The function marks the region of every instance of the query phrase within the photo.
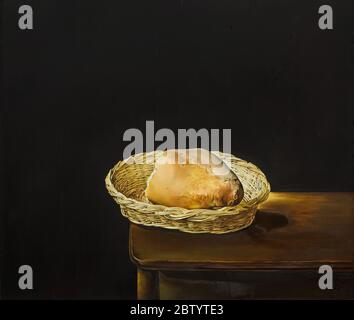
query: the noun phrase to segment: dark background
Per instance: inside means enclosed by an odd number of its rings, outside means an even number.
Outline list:
[[[353,84],[352,43],[352,1],[244,0],[163,0],[159,1],[133,0],[126,1],[58,0],[4,0],[2,14],[2,66],[5,98],[1,110],[1,209],[3,229],[2,275],[1,298],[135,298],[135,269],[128,257],[128,224],[105,189],[104,178],[109,169],[121,158],[126,145],[121,138],[127,128],[144,128],[146,120],[155,120],[155,128],[232,128],[232,148],[234,154],[257,164],[267,175],[274,191],[288,190],[343,191],[352,189],[352,90]],[[34,10],[34,31],[21,31],[18,27],[18,7],[23,4],[31,4]],[[18,290],[18,266],[28,264],[34,268],[34,291]],[[323,4],[331,4],[334,11],[334,30],[321,31],[318,27],[318,7]]]

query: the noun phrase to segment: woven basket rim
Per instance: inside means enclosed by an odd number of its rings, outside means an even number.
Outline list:
[[[264,178],[265,188],[263,195],[258,199],[256,198],[249,204],[243,201],[235,206],[229,206],[212,208],[194,209],[188,209],[180,207],[169,207],[162,205],[149,203],[129,197],[128,197],[121,192],[117,190],[112,181],[112,177],[120,167],[130,162],[135,158],[144,156],[149,157],[164,152],[162,151],[153,151],[146,153],[140,153],[133,155],[126,159],[119,161],[114,167],[110,169],[105,179],[106,188],[111,196],[115,199],[117,203],[124,202],[124,206],[135,209],[138,207],[141,212],[151,213],[164,215],[167,214],[173,219],[173,214],[177,209],[179,215],[183,214],[183,218],[176,217],[176,220],[180,219],[184,219],[187,217],[197,217],[201,213],[205,216],[210,216],[215,218],[226,215],[236,215],[235,211],[228,210],[238,208],[241,210],[256,206],[266,200],[270,191],[270,185],[266,178],[265,174],[256,166],[252,163],[246,161],[231,154],[225,153],[218,151],[209,151],[219,156],[229,157],[245,165],[250,166],[254,169]],[[227,162],[223,160],[230,169],[233,170]],[[120,200],[116,200],[117,197]]]

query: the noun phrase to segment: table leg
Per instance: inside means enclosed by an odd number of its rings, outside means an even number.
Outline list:
[[[143,270],[139,268],[138,267],[137,274],[137,299],[140,300],[152,300],[159,299],[158,280],[158,273],[157,271],[153,271]]]

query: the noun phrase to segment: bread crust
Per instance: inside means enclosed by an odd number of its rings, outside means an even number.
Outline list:
[[[236,206],[242,199],[244,194],[242,184],[236,175],[220,158],[206,150],[202,149],[177,149],[165,151],[155,164],[155,168],[149,179],[145,193],[146,198],[153,203],[173,207],[181,207],[189,209],[221,207],[226,206]]]

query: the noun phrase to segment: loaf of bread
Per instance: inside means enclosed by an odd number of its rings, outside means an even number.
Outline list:
[[[241,183],[238,178],[221,159],[209,151],[202,149],[178,149],[165,151],[161,157],[156,161],[154,170],[148,180],[145,194],[148,200],[155,204],[159,204],[172,207],[181,207],[189,209],[221,207],[224,206],[233,206],[239,203],[243,197],[243,188]]]

